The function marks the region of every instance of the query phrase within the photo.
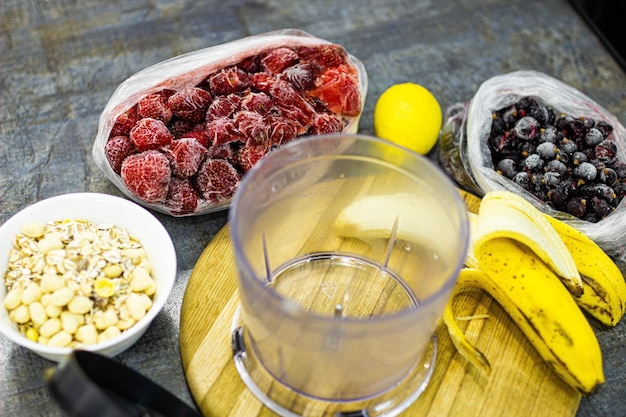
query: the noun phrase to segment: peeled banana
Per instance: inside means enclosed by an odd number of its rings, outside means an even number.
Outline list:
[[[438,232],[436,222],[429,224],[422,221],[419,217],[431,210],[442,210],[433,199],[417,199],[414,194],[404,193],[396,193],[396,194],[364,196],[344,208],[338,215],[334,222],[339,234],[345,237],[352,237],[364,239],[381,238],[388,238],[394,228],[396,233],[396,240],[419,241],[425,236],[435,236]],[[429,203],[433,207],[428,207]]]

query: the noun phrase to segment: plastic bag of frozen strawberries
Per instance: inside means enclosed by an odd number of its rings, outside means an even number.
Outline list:
[[[454,104],[448,108],[440,140],[439,158],[444,168],[463,188],[480,196],[492,190],[507,190],[519,193],[541,210],[572,225],[592,239],[616,260],[624,271],[626,264],[626,198],[626,129],[612,114],[591,99],[572,87],[545,74],[533,71],[518,71],[487,79],[468,102]],[[524,100],[530,97],[543,109],[551,109],[554,113],[552,120],[529,126],[537,128],[532,134],[537,136],[534,141],[528,140],[520,125],[506,132],[496,132],[494,119],[510,117],[518,123],[526,116],[542,118],[528,109],[522,109]],[[592,136],[585,137],[593,127],[605,131],[604,137],[609,143],[609,156],[605,141],[593,145]],[[583,162],[593,163],[595,178],[581,174],[584,170],[577,168]],[[507,158],[515,161],[513,172],[506,176],[505,167],[496,164]],[[554,158],[538,152],[538,143],[551,140],[555,145],[542,145],[542,153],[546,149],[556,152]],[[556,124],[557,140],[549,139],[550,134],[543,137],[547,125]],[[517,159],[507,154],[507,146],[516,146],[516,150],[527,153]],[[541,155],[528,162],[523,157],[534,153]],[[576,134],[568,124],[569,120],[581,132]],[[550,162],[551,158],[564,163]],[[606,128],[607,124],[612,129],[609,133]],[[563,166],[568,167],[566,171],[560,171]]]
[[[97,166],[126,196],[151,209],[174,216],[199,215],[226,209],[244,174],[262,158],[274,149],[292,140],[304,140],[315,135],[340,132],[356,133],[367,90],[367,75],[363,64],[341,46],[296,29],[285,29],[252,36],[174,57],[138,72],[118,86],[102,112],[92,154]]]

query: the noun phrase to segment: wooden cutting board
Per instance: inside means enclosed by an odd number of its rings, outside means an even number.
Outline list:
[[[459,295],[454,299],[454,310],[457,317],[479,316],[484,318],[459,321],[469,338],[491,361],[492,371],[487,377],[458,355],[443,325],[437,328],[438,348],[435,368],[430,384],[420,398],[401,415],[413,417],[464,417],[469,416],[492,417],[526,417],[531,416],[574,417],[582,397],[564,383],[550,370],[507,314],[488,294],[477,290]],[[205,417],[268,417],[276,415],[261,404],[241,381],[234,365],[231,347],[231,326],[238,303],[235,264],[227,225],[214,238],[202,253],[192,273],[183,299],[180,327],[180,346],[184,370],[191,393]]]

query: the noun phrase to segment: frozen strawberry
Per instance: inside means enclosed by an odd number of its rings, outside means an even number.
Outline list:
[[[314,63],[315,64],[323,69],[335,67],[346,63],[348,59],[346,50],[342,46],[335,44],[322,44],[324,45],[306,46],[301,46],[297,48],[297,52],[302,62]]]
[[[207,149],[194,138],[183,138],[178,140],[173,141],[171,145],[167,148],[165,154],[170,162],[173,175],[182,178],[188,178],[196,174],[207,153]]]
[[[211,104],[209,106],[206,116],[206,122],[209,122],[214,119],[224,117],[230,117],[239,110],[240,106],[241,99],[238,95],[234,94],[230,94],[228,95],[215,97]]]
[[[167,126],[169,130],[176,139],[182,138],[186,134],[193,131],[200,130],[204,130],[204,121],[199,123],[195,123],[190,121],[179,119],[174,117]]]
[[[295,106],[300,106],[306,103],[306,100],[297,92],[292,84],[284,80],[276,80],[270,87],[269,93],[273,98],[276,105]]]
[[[183,135],[184,138],[192,138],[199,142],[203,147],[207,148],[212,145],[212,140],[210,139],[207,131],[202,127],[198,129],[188,132]]]
[[[211,101],[211,95],[208,91],[195,87],[186,87],[170,96],[167,103],[176,117],[193,122],[199,122],[205,120],[206,111],[208,106]]]
[[[150,118],[160,120],[166,123],[169,122],[173,115],[172,111],[167,104],[168,98],[175,92],[171,90],[162,90],[162,91],[148,95],[140,100],[137,105],[137,113],[139,118]]]
[[[256,163],[269,153],[269,150],[267,146],[259,144],[249,144],[245,146],[238,150],[236,157],[236,163],[240,171],[244,173],[251,169]]]
[[[294,51],[286,47],[280,47],[267,52],[261,60],[261,64],[266,71],[273,74],[281,73],[284,69],[298,63],[298,54]]]
[[[340,45],[324,45],[281,47],[245,58],[239,62],[207,74],[198,84],[179,87],[177,91],[167,89],[147,95],[116,119],[105,148],[106,155],[112,168],[121,175],[129,190],[148,203],[166,204],[173,214],[188,214],[196,211],[203,200],[210,204],[225,203],[232,197],[242,176],[274,148],[304,135],[340,132],[349,118],[360,114],[361,104],[358,73],[349,63],[349,56]]]
[[[232,144],[235,142],[231,142],[213,146],[208,147],[208,158],[219,159],[224,159],[230,161],[235,159],[235,153]]]
[[[234,141],[240,140],[241,138],[234,122],[229,117],[221,117],[210,121],[207,124],[205,132],[207,136],[209,146],[215,146]]]
[[[316,81],[317,87],[309,92],[310,94],[318,98],[331,112],[351,117],[357,116],[361,108],[361,102],[359,86],[356,76],[350,68],[344,65],[326,70],[320,75]]]
[[[173,214],[181,215],[194,213],[197,209],[198,203],[198,195],[189,179],[172,178],[169,186],[168,193],[165,203],[167,207],[171,210]]]
[[[218,159],[207,159],[202,165],[196,177],[195,182],[196,187],[200,191],[203,198],[212,204],[219,204],[228,201],[234,194],[241,180],[241,176],[232,164],[226,160]]]
[[[105,150],[105,154],[113,171],[119,174],[123,160],[134,151],[134,146],[128,136],[115,136],[108,139],[104,149]]]
[[[118,116],[110,133],[108,137],[121,136],[129,136],[130,131],[137,121],[138,119],[136,108],[136,106],[133,106],[124,113]]]
[[[245,72],[250,74],[255,73],[261,71],[260,55],[254,55],[243,59],[237,66]]]
[[[263,92],[269,94],[271,88],[275,81],[274,77],[266,72],[261,72],[250,75],[250,86],[258,91]]]
[[[320,68],[310,63],[300,63],[285,69],[281,75],[282,79],[287,80],[299,90],[308,90],[314,87],[316,78]]]
[[[160,120],[149,118],[143,118],[133,128],[130,133],[130,138],[139,152],[150,149],[157,149],[163,146],[169,145],[174,138],[164,123]]]
[[[270,127],[267,121],[261,114],[250,111],[241,111],[236,115],[234,120],[238,131],[246,142],[251,141],[254,143],[262,144],[267,142],[269,138],[269,129]]]
[[[317,115],[313,123],[312,130],[312,134],[320,134],[339,133],[343,131],[344,125],[340,118],[334,115],[324,113]]]
[[[216,73],[209,77],[209,81],[210,89],[213,95],[225,95],[242,91],[249,87],[249,79],[248,74],[241,69],[233,66],[230,66],[222,69]]]
[[[252,111],[264,115],[268,114],[272,110],[273,106],[273,102],[270,96],[264,93],[261,92],[257,93],[250,93],[244,96],[241,102],[241,110]]]
[[[169,184],[171,179],[171,171],[169,162],[165,155],[155,150],[149,150],[143,152],[131,155],[124,159],[121,168],[121,178],[128,189],[131,193],[147,203],[153,204],[164,202],[167,196]]]
[[[269,137],[270,145],[278,146],[286,143],[292,140],[297,136],[299,127],[298,123],[291,119],[276,115],[268,115],[267,120],[270,126]]]
[[[279,80],[274,83],[270,89],[270,93],[274,99],[275,106],[278,108],[280,115],[298,122],[301,127],[299,134],[304,134],[312,122],[316,113],[312,105],[303,98],[294,88],[289,82],[283,80]]]

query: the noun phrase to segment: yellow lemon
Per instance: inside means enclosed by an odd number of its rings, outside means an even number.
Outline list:
[[[383,92],[376,103],[374,111],[374,129],[376,136],[389,141],[423,155],[427,155],[437,142],[442,123],[442,113],[440,105],[432,93],[422,86],[411,82],[393,85]]]

